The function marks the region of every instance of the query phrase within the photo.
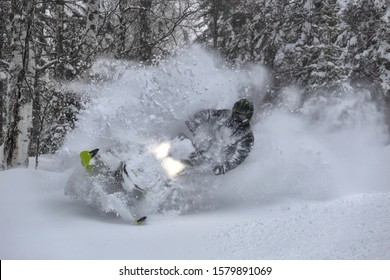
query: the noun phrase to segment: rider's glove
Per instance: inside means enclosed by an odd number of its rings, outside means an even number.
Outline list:
[[[213,168],[213,171],[215,175],[222,175],[226,173],[227,171],[226,167],[223,165],[219,165],[221,166],[217,166]]]

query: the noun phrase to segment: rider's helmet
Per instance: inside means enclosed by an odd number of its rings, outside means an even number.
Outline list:
[[[252,102],[247,99],[241,99],[235,103],[232,109],[232,114],[234,121],[243,123],[246,122],[250,121],[253,115],[254,111],[254,107]]]

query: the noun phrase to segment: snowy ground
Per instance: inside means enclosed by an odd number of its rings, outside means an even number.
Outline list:
[[[295,89],[287,89],[277,108],[260,107],[261,97],[242,90],[243,84],[259,90],[267,78],[263,70],[256,68],[246,72],[223,69],[201,50],[196,48],[154,69],[141,69],[119,64],[115,66],[119,73],[113,73],[104,61],[97,64],[95,70],[111,79],[116,79],[114,83],[93,86],[79,84],[71,86],[92,98],[91,107],[81,116],[77,129],[72,132],[59,153],[52,157],[42,157],[39,169],[17,169],[0,172],[0,259],[390,259],[390,151],[382,115],[364,91],[325,100],[320,98],[311,100],[296,110],[300,95]],[[204,106],[222,108],[229,106],[237,99],[238,92],[255,100],[259,113],[252,123],[256,142],[250,156],[243,165],[221,177],[214,176],[197,178],[182,182],[184,190],[177,211],[150,209],[147,223],[139,227],[116,217],[99,215],[97,211],[81,201],[76,201],[63,194],[70,175],[79,167],[78,154],[81,150],[98,147],[122,151],[124,147],[136,149],[140,143],[146,145],[175,135],[184,129],[183,119]],[[194,190],[200,195],[192,200],[185,195],[194,195]]]
[[[281,201],[267,205],[249,206],[243,205],[207,212],[177,216],[156,215],[151,217],[145,226],[132,226],[119,219],[99,216],[94,210],[85,205],[71,201],[63,195],[64,182],[66,174],[45,171],[19,170],[1,172],[1,219],[0,259],[7,259],[390,259],[390,193],[358,194],[325,201]]]

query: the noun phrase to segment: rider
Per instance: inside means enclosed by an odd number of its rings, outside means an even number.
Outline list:
[[[221,175],[235,168],[242,163],[249,154],[254,142],[254,137],[249,123],[253,115],[254,110],[253,103],[247,99],[241,99],[234,104],[232,110],[224,109],[219,110],[215,109],[210,109],[202,110],[196,113],[185,122],[187,126],[193,135],[193,140],[194,145],[197,150],[197,154],[213,164],[213,171],[215,175]]]

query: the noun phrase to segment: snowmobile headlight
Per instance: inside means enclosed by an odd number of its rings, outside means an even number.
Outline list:
[[[170,147],[171,149],[171,144],[168,142],[164,142],[160,144],[152,150],[153,154],[155,155],[157,159],[161,159],[165,158],[169,155]]]
[[[169,177],[173,178],[174,177],[180,173],[185,169],[185,165],[179,161],[169,157],[162,159],[162,165]]]

